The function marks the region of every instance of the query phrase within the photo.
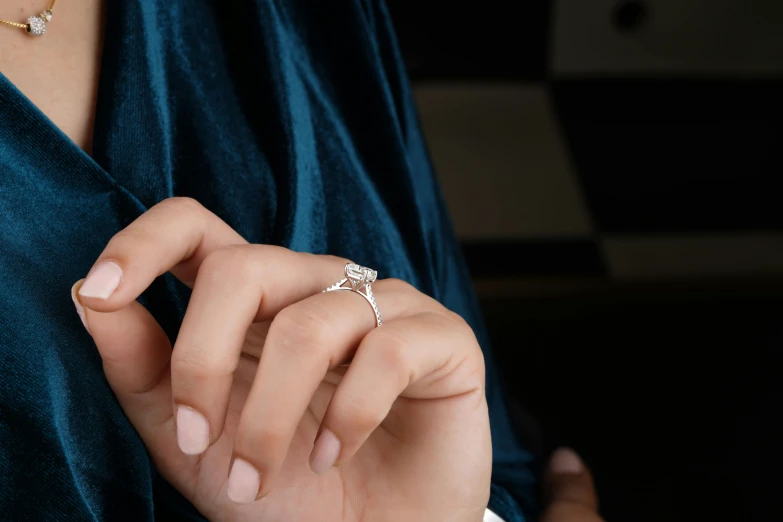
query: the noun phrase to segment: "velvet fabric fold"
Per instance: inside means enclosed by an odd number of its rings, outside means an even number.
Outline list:
[[[411,91],[384,4],[376,1],[252,1],[242,2],[144,0],[108,3],[105,37],[92,158],[81,151],[0,74],[0,392],[0,518],[4,520],[202,520],[195,509],[157,475],[145,448],[121,410],[103,376],[100,359],[70,302],[69,287],[86,273],[110,237],[156,203],[171,196],[194,197],[252,242],[277,244],[299,251],[340,255],[377,269],[380,277],[403,278],[465,317],[474,328],[486,354],[494,455],[492,507],[509,522],[519,522],[531,510],[534,484],[529,455],[514,435],[504,403],[485,327],[426,152]],[[189,290],[169,276],[162,276],[141,298],[173,340],[186,308]]]

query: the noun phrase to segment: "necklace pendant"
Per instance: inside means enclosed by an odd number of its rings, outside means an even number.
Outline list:
[[[39,37],[43,35],[46,31],[46,20],[42,17],[46,14],[38,16],[33,16],[28,18],[26,26],[26,31],[29,35]],[[50,20],[51,18],[50,14],[49,16]]]

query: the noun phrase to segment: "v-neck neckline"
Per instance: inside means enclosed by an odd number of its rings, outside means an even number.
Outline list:
[[[105,11],[102,45],[93,121],[93,127],[91,149],[93,154],[89,154],[77,144],[57,125],[24,93],[0,71],[0,95],[5,91],[17,111],[21,110],[41,134],[35,137],[36,141],[44,138],[46,142],[36,147],[42,153],[47,153],[46,149],[55,148],[59,151],[72,155],[72,159],[81,165],[85,164],[109,179],[114,184],[115,182],[96,158],[105,158],[105,151],[100,149],[105,141],[95,138],[108,131],[110,123],[109,116],[110,112],[105,105],[111,101],[111,94],[105,91],[114,84],[114,77],[117,73],[116,60],[117,47],[122,41],[119,31],[121,24],[117,24],[117,14],[115,10],[120,3],[107,0],[104,7]],[[22,137],[19,139],[34,139],[31,137]]]

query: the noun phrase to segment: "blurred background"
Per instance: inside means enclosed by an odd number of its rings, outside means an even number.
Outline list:
[[[573,446],[593,468],[607,521],[782,521],[783,455],[780,427],[783,335],[783,145],[783,3],[779,0],[565,0],[460,4],[388,0],[414,87],[430,151],[485,311],[522,436],[541,455],[562,444]]]

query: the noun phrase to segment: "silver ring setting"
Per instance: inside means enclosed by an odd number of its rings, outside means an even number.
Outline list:
[[[336,291],[350,291],[361,295],[371,306],[375,314],[376,322],[378,327],[382,325],[382,317],[372,292],[371,284],[375,282],[377,278],[377,271],[352,263],[345,264],[345,277],[325,290],[323,292]]]

